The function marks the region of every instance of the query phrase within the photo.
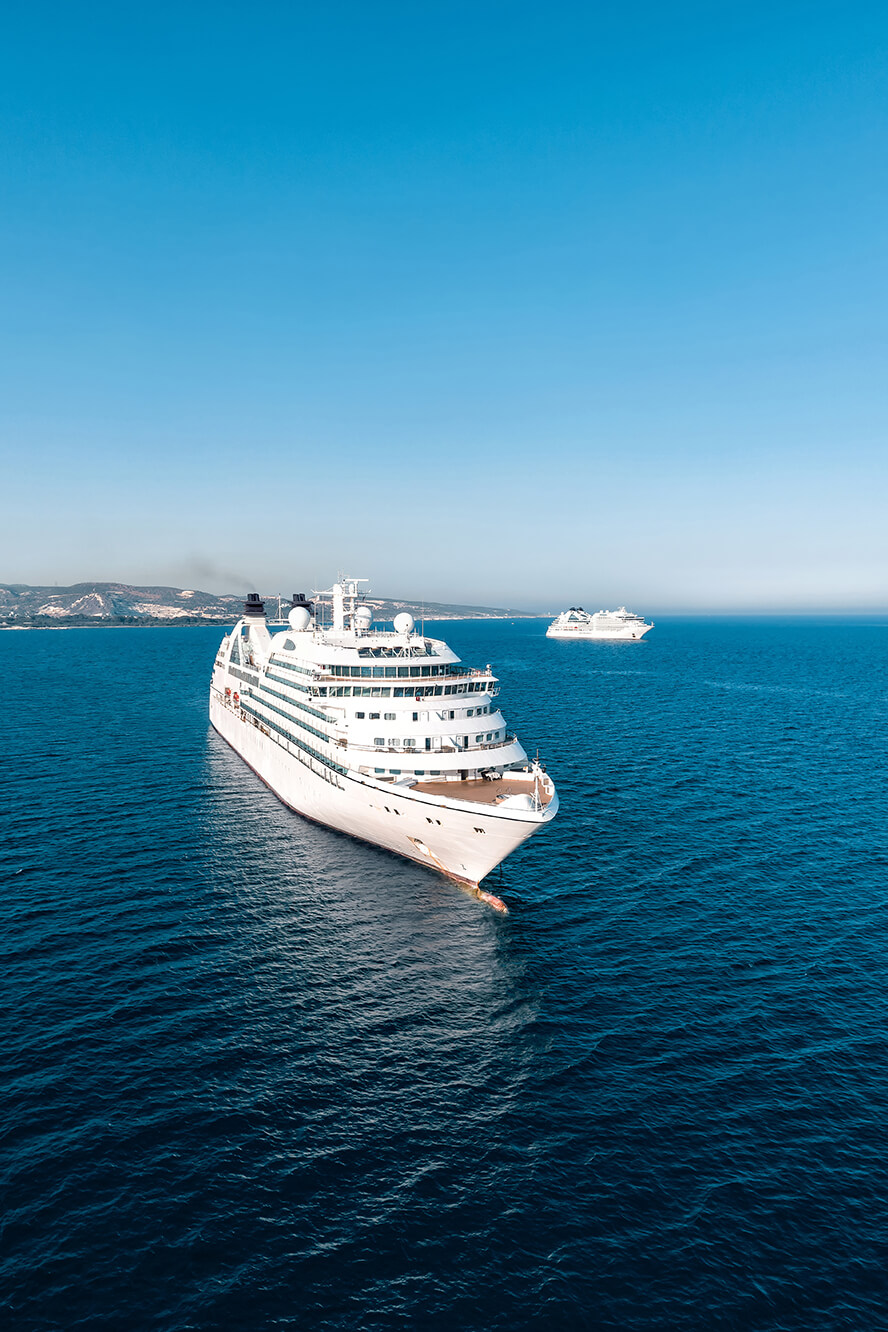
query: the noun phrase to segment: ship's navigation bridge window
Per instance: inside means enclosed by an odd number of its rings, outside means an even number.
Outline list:
[[[461,677],[472,673],[460,663],[449,663],[435,666],[356,666],[333,664],[325,664],[318,667],[326,674],[341,678],[412,679],[422,679],[446,677]],[[484,687],[480,683],[477,687]]]

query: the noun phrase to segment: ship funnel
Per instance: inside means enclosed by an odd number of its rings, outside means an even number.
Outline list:
[[[257,618],[265,616],[265,607],[263,602],[258,593],[249,593],[244,603],[244,613],[246,617]]]

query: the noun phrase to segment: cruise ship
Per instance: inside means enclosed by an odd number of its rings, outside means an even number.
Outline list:
[[[643,617],[630,612],[624,606],[614,611],[604,610],[591,614],[578,607],[572,607],[558,616],[547,629],[547,636],[551,638],[613,640],[626,641],[639,640],[654,627],[653,623],[645,623]]]
[[[304,816],[438,870],[473,887],[479,895],[504,910],[503,902],[477,887],[520,844],[554,818],[559,804],[554,784],[538,761],[531,762],[516,736],[510,733],[497,703],[498,683],[490,668],[469,670],[443,641],[426,636],[407,612],[396,615],[392,629],[375,625],[358,589],[365,579],[344,579],[311,601],[302,594],[294,595],[285,626],[269,625],[259,594],[249,594],[242,617],[219,646],[212,673],[209,709],[213,727],[289,808]]]

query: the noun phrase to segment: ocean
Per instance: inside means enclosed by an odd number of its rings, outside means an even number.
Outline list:
[[[471,665],[494,664],[507,721],[555,777],[561,812],[487,881],[511,909],[502,917],[435,873],[305,821],[286,810],[207,725],[207,693],[218,628],[108,629],[0,633],[5,702],[0,715],[3,821],[0,860],[0,1326],[34,1330],[367,1329],[862,1330],[888,1327],[888,856],[886,754],[888,620],[662,620],[641,644],[549,642],[544,621],[452,622],[437,629]]]

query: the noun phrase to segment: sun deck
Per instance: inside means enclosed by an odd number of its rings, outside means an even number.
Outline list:
[[[510,795],[534,795],[534,779],[529,775],[525,777],[512,776],[492,780],[480,779],[457,781],[422,781],[412,784],[411,790],[434,796],[483,804],[496,804]],[[538,795],[542,807],[548,805],[554,793],[554,787],[548,776],[542,775],[538,783]]]

